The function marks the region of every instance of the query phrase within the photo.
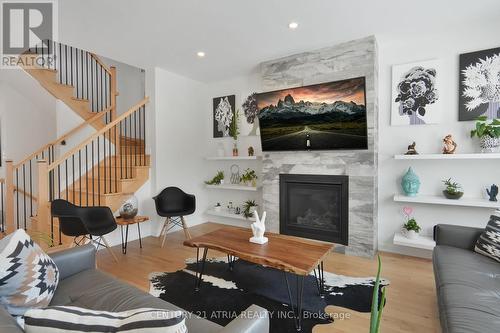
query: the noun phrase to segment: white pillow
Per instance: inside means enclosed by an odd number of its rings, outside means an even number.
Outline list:
[[[33,309],[26,312],[24,318],[24,329],[26,333],[46,333],[107,332],[111,333],[116,332],[139,333],[183,333],[187,332],[184,314],[180,311],[171,311],[159,309],[147,308],[143,308],[120,312],[95,311],[71,306],[57,306],[44,309]]]
[[[55,292],[59,279],[59,271],[53,260],[37,245],[23,229],[20,229],[0,240],[0,304],[3,305],[10,314],[15,316],[22,315],[30,308],[39,308],[48,306]]]

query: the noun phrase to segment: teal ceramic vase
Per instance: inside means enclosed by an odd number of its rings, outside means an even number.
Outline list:
[[[420,186],[420,180],[411,167],[410,167],[404,176],[403,176],[401,185],[405,194],[405,195],[414,197],[418,194]]]

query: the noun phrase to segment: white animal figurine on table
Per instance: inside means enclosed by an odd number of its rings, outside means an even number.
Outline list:
[[[263,212],[262,217],[262,219],[260,219],[258,214],[257,211],[253,211],[257,221],[251,224],[251,228],[253,233],[253,237],[252,237],[248,240],[253,243],[260,244],[264,244],[268,242],[268,238],[264,236],[265,230],[265,226],[266,212]]]

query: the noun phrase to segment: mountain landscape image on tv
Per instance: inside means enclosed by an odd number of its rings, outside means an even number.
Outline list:
[[[275,91],[257,94],[258,116],[260,127],[262,146],[263,151],[304,150],[364,149],[368,147],[367,132],[365,77],[361,77],[338,81]]]

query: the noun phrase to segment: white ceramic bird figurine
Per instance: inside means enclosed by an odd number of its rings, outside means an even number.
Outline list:
[[[264,236],[265,230],[265,226],[266,212],[263,212],[262,217],[262,219],[260,219],[258,214],[256,210],[255,209],[254,214],[256,218],[256,222],[255,222],[251,224],[251,228],[253,233],[253,237],[251,237],[249,241],[253,243],[260,244],[264,244],[268,242],[268,238]]]

